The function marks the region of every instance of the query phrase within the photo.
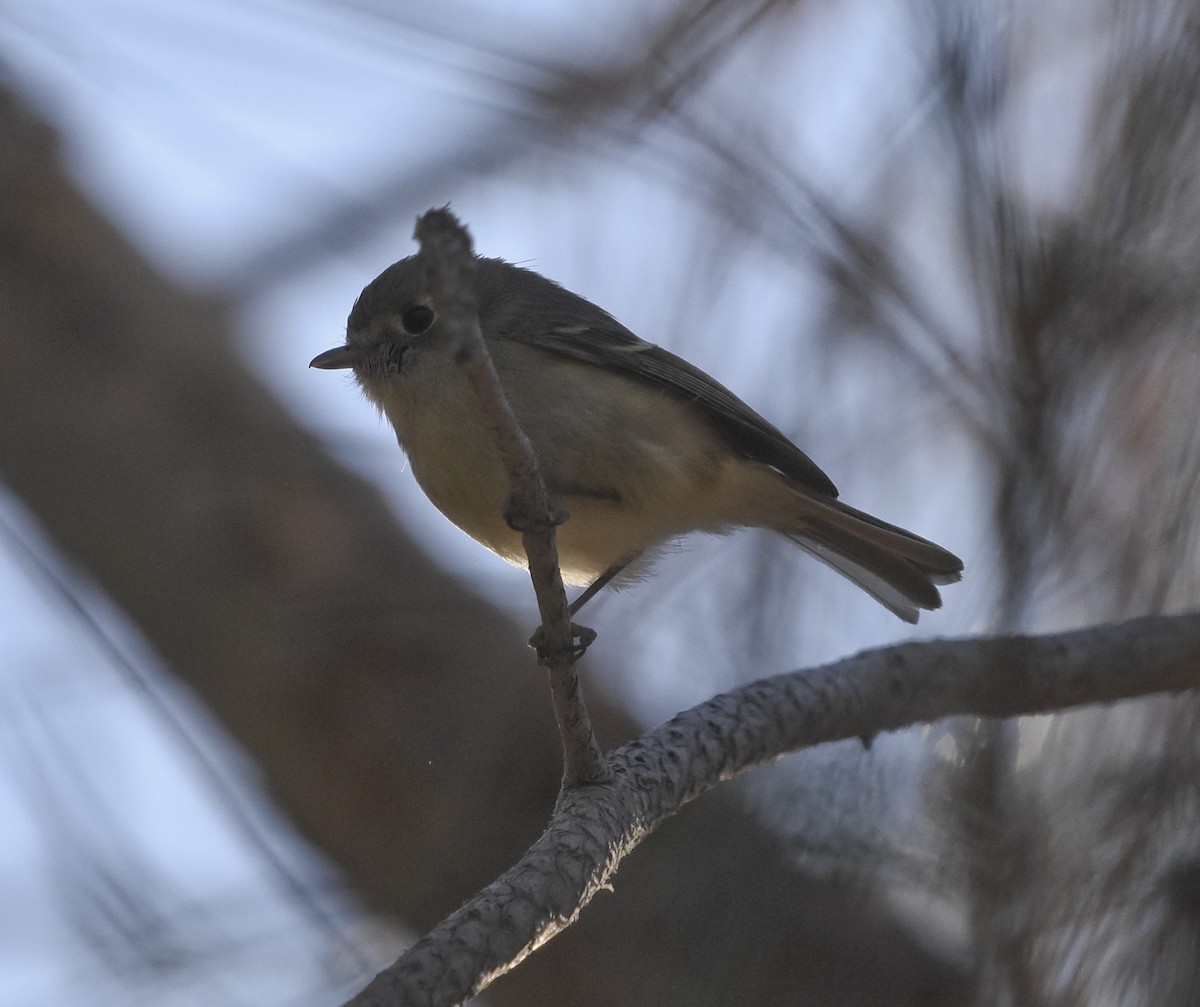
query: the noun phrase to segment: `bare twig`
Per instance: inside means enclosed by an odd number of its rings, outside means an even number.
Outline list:
[[[1004,637],[912,643],[863,653],[823,667],[761,680],[698,705],[610,755],[611,782],[565,793],[545,833],[513,868],[424,937],[350,1002],[353,1007],[462,1004],[574,921],[591,897],[609,881],[621,859],[670,814],[715,784],[783,753],[833,740],[862,737],[955,715],[1008,717],[1200,687],[1200,614],[1146,618],[1045,637]]]
[[[536,455],[511,409],[489,355],[480,330],[473,282],[476,264],[469,233],[447,208],[430,210],[419,218],[414,235],[421,245],[418,255],[427,288],[437,305],[441,326],[458,339],[458,364],[466,370],[510,479],[510,521],[520,528],[542,621],[538,654],[548,670],[564,754],[564,788],[609,780],[605,759],[592,730],[574,663],[578,653],[556,549],[555,528],[565,518],[551,500],[540,475]]]

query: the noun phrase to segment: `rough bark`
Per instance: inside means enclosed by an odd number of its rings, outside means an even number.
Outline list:
[[[1005,718],[1200,687],[1200,614],[1172,617],[1154,617],[1039,638],[1007,637],[910,644],[867,652],[824,667],[761,680],[696,706],[610,755],[611,782],[565,790],[549,827],[518,863],[416,944],[350,1003],[356,1007],[389,1007],[396,1004],[448,1007],[464,1002],[573,922],[594,896],[609,883],[621,860],[671,814],[700,793],[750,767],[799,748],[857,736],[868,739],[883,731],[957,715]]]

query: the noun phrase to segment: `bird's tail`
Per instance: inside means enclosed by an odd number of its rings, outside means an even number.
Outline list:
[[[961,580],[963,564],[958,557],[934,543],[832,499],[803,492],[804,502],[799,514],[777,529],[793,542],[852,581],[904,621],[916,624],[920,610],[933,610],[941,607],[942,601],[937,587]]]

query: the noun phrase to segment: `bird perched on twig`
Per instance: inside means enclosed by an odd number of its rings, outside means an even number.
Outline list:
[[[534,272],[495,258],[476,258],[475,289],[481,333],[511,407],[535,451],[547,490],[569,515],[556,537],[564,581],[589,587],[572,606],[573,613],[602,586],[642,573],[660,545],[693,531],[721,533],[746,525],[771,529],[845,576],[902,619],[916,623],[919,610],[940,608],[939,586],[960,580],[963,562],[943,547],[839,502],[832,480],[781,432],[714,379],[676,355],[640,339],[596,305]],[[423,490],[440,511],[466,533],[514,565],[526,566],[521,534],[505,519],[508,477],[469,382],[456,362],[457,347],[441,328],[415,255],[393,264],[363,289],[349,316],[346,343],[312,359],[313,368],[351,368],[364,392],[388,418]]]

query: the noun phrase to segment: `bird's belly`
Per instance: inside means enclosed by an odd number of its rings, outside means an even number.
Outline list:
[[[567,512],[567,520],[557,528],[556,540],[563,580],[570,585],[588,585],[611,567],[631,561],[648,548],[693,529],[680,526],[675,501],[654,496],[634,500],[612,499],[551,490],[553,500]],[[425,454],[431,444],[409,454],[413,473],[422,490],[443,515],[472,538],[515,566],[528,567],[521,534],[508,526],[505,516],[510,484],[497,452],[485,439],[472,439],[468,444],[440,445],[435,456]],[[429,457],[440,458],[432,464],[422,464]]]
[[[520,534],[510,528],[504,516],[509,489],[509,481],[494,445],[485,437],[450,438],[448,430],[417,445],[405,444],[414,476],[421,489],[438,510],[461,530],[509,562],[524,566],[524,554]]]
[[[435,465],[426,471],[414,461],[413,472],[419,485],[438,510],[461,530],[511,564],[527,569],[527,559],[521,534],[510,527],[504,515],[508,497],[508,480],[497,458],[494,472],[488,459],[478,458],[479,465]],[[628,561],[644,550],[651,541],[663,538],[619,502],[572,496],[556,496],[553,501],[567,512],[567,520],[557,528],[556,540],[563,580],[570,585],[588,585],[610,567]]]
[[[510,400],[532,443],[552,498],[568,512],[567,521],[558,528],[557,542],[564,581],[587,585],[613,566],[629,562],[665,540],[694,530],[719,531],[729,523],[719,504],[723,467],[717,442],[695,419],[687,406],[664,396],[643,396],[633,383],[575,364],[541,386],[537,397],[523,387],[510,390]],[[425,390],[425,407],[417,410],[411,401],[384,403],[420,487],[443,515],[477,541],[514,565],[526,567],[522,538],[504,519],[510,484],[491,433],[466,382],[445,382]]]

